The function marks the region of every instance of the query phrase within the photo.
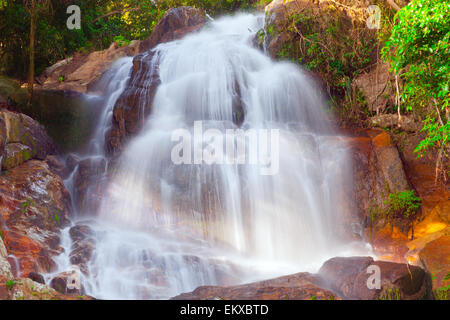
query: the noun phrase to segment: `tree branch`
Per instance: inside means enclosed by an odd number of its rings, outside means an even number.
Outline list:
[[[115,14],[122,14],[128,12],[137,11],[141,9],[140,7],[136,7],[126,10],[115,10],[108,13],[102,16],[98,17],[95,19],[94,19],[92,23],[96,23],[99,19],[102,19]]]
[[[391,7],[392,8],[396,11],[402,10],[400,9],[402,8],[398,5],[392,0],[386,0],[386,1]]]

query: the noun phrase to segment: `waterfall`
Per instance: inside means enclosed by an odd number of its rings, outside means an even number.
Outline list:
[[[176,41],[161,44],[152,50],[152,72],[158,72],[159,82],[153,101],[147,101],[145,91],[138,95],[143,106],[152,103],[150,114],[139,134],[130,140],[109,174],[97,212],[89,214],[97,240],[94,254],[89,265],[89,274],[82,278],[86,292],[98,298],[145,299],[164,299],[203,285],[229,285],[301,271],[314,271],[326,259],[337,254],[346,245],[336,233],[341,200],[341,189],[345,185],[350,161],[344,147],[340,144],[324,113],[326,103],[310,76],[292,63],[274,61],[252,45],[252,38],[263,25],[263,15],[240,14],[211,21],[203,30]],[[181,142],[174,139],[174,132],[182,132],[192,137],[185,145],[192,146],[192,159],[207,145],[204,134],[209,129],[214,130],[215,145],[226,145],[228,151],[237,151],[240,142],[247,143],[241,151],[248,155],[256,147],[259,161],[238,163],[234,161],[209,164],[204,162],[178,163],[173,159],[174,149]],[[132,58],[126,58],[115,65],[109,82],[103,111],[90,152],[91,156],[104,157],[104,135],[111,122],[113,108],[130,77]],[[251,132],[276,133],[275,140],[251,139],[245,134]],[[188,160],[190,151],[183,149],[179,156]],[[269,166],[276,166],[273,173],[261,174]]]

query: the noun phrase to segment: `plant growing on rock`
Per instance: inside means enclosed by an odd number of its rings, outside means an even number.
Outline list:
[[[406,219],[410,224],[411,228],[422,202],[420,198],[416,196],[415,191],[411,190],[408,190],[389,194],[389,198],[385,201],[386,209],[387,219],[392,221],[396,219]],[[414,238],[414,231],[413,229],[411,238]]]
[[[388,207],[387,212],[391,217],[396,218],[404,218],[408,219],[413,218],[416,214],[421,205],[421,199],[417,196],[413,190],[408,190],[406,191],[398,192],[389,194],[389,196],[385,203]]]

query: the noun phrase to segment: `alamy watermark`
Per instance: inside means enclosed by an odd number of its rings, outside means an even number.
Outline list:
[[[79,6],[77,5],[71,5],[67,8],[66,13],[70,15],[67,20],[66,24],[68,29],[71,30],[77,29],[77,30],[81,29],[81,10]]]
[[[366,20],[366,24],[369,29],[380,29],[381,25],[381,10],[379,6],[375,5],[370,5],[366,10],[369,15],[368,19]]]
[[[214,128],[209,128],[204,130],[202,121],[195,121],[193,131],[182,128],[174,130],[171,137],[172,142],[179,142],[172,148],[171,155],[171,159],[174,164],[179,165],[185,164],[196,165],[204,164],[209,165],[217,164],[222,165],[255,165],[259,167],[259,173],[262,175],[276,175],[279,171],[279,151],[280,147],[279,140],[279,129],[229,129],[221,130]]]
[[[379,266],[375,265],[370,265],[367,269],[367,273],[371,275],[368,278],[366,283],[369,290],[378,289],[376,290],[381,289],[381,270]]]

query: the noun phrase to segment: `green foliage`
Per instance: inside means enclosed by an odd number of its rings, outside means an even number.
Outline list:
[[[143,40],[147,38],[162,16],[172,7],[191,6],[202,9],[212,15],[218,15],[237,10],[242,10],[253,8],[256,4],[257,0],[214,0],[210,1],[202,0],[175,0],[153,1],[129,0],[85,0],[65,1],[52,1],[52,10],[45,14],[40,14],[37,21],[35,57],[36,74],[40,74],[48,66],[77,52],[85,54],[93,50],[107,49],[111,43],[115,41],[121,46],[129,44],[129,39]],[[28,67],[30,14],[25,8],[23,0],[0,0],[0,72],[13,77],[25,78]],[[69,16],[66,11],[68,6],[73,4],[80,6],[82,17],[80,30],[70,30],[65,26]]]
[[[278,58],[289,60],[317,73],[325,83],[335,111],[345,119],[352,115],[353,105],[358,102],[353,100],[351,80],[374,62],[377,43],[377,36],[376,31],[368,29],[361,21],[353,21],[336,7],[330,6],[319,9],[306,9],[299,13],[290,13],[287,25],[276,31],[286,33],[288,39],[277,52]],[[267,34],[272,33],[268,26]]]
[[[399,288],[388,288],[384,290],[383,290],[378,299],[379,300],[401,300],[401,293]]]
[[[414,217],[421,205],[421,199],[417,196],[413,190],[404,191],[395,193],[391,193],[385,203],[387,206],[387,214],[392,218],[405,218],[409,219]]]
[[[115,36],[113,40],[114,40],[114,41],[118,46],[119,47],[128,45],[132,42],[129,40],[128,40],[124,37],[120,35],[119,36]]]
[[[9,280],[6,282],[6,286],[8,290],[10,290],[18,283],[14,280]]]
[[[448,273],[444,276],[443,281],[450,281],[450,272]]]
[[[437,300],[450,300],[450,284],[449,286],[441,287],[435,290],[435,296]]]
[[[423,130],[427,135],[426,139],[421,142],[415,150],[421,157],[428,149],[437,148],[443,151],[448,158],[449,137],[450,131],[449,119],[450,95],[449,89],[450,81],[450,0],[414,0],[398,12],[395,18],[396,23],[389,39],[382,50],[383,58],[391,62],[392,70],[403,79],[404,84],[402,89],[401,100],[406,111],[417,111],[421,109],[426,115],[424,122],[425,126]]]
[[[28,211],[28,208],[33,204],[33,200],[31,199],[26,199],[26,201],[22,203],[22,211],[25,215]]]

